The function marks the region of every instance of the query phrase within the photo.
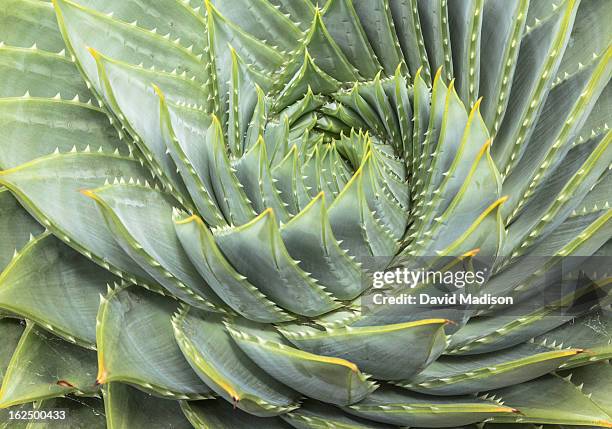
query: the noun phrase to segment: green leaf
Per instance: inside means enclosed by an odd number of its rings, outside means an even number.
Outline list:
[[[587,0],[580,3],[570,38],[571,42],[564,53],[563,58],[558,71],[557,76],[561,78],[567,73],[573,73],[580,64],[586,64],[590,62],[595,55],[600,55],[607,49],[612,38],[612,33],[607,24],[612,18],[612,13],[605,0]]]
[[[179,202],[189,208],[193,207],[181,178],[162,133],[160,99],[154,90],[153,81],[166,88],[180,100],[190,104],[194,101],[205,99],[207,93],[197,90],[201,87],[186,79],[174,83],[172,75],[161,75],[116,61],[111,61],[92,48],[88,48],[95,60],[98,72],[100,91],[115,114],[134,139],[155,173]],[[134,98],[141,101],[137,104],[133,103]],[[194,94],[185,98],[183,94]]]
[[[172,294],[193,305],[215,311],[225,312],[223,303],[203,281],[182,246],[174,228],[173,213],[175,202],[171,196],[158,190],[131,182],[131,184],[108,185],[92,190],[85,191],[85,194],[95,200],[116,240],[129,255],[150,275]]]
[[[426,394],[443,395],[459,395],[479,392],[521,383],[541,376],[555,370],[575,356],[580,356],[582,349],[570,349],[556,350],[529,343],[525,343],[510,349],[506,349],[496,352],[472,356],[442,356],[414,378],[398,384],[411,390]]]
[[[56,236],[93,261],[116,274],[141,284],[152,284],[152,280],[144,271],[135,266],[133,261],[114,240],[95,204],[78,191],[95,188],[114,178],[133,177],[145,180],[151,177],[134,159],[117,155],[84,152],[80,153],[55,154],[29,162],[13,169],[0,171],[0,183],[8,188],[35,218]]]
[[[205,39],[202,35],[205,28],[205,21],[199,12],[202,5],[198,1],[194,7],[187,2],[177,4],[174,0],[159,0],[152,4],[118,0],[78,0],[78,4],[88,8],[96,10],[104,14],[109,15],[118,20],[129,23],[136,21],[136,26],[143,29],[156,32],[163,36],[168,35],[168,39],[175,40],[180,39],[176,42],[188,49],[190,45],[196,54],[202,53],[206,47]]]
[[[584,393],[600,408],[610,417],[612,414],[612,402],[609,394],[608,389],[612,380],[612,369],[609,362],[599,362],[597,363],[565,371],[558,373],[562,377],[566,377],[570,376],[571,383]]]
[[[206,401],[181,401],[180,404],[184,413],[194,427],[198,429],[207,429],[211,428],[220,429],[242,429],[246,427],[259,427],[269,429],[290,429],[291,426],[283,422],[280,418],[274,417],[268,418],[258,417],[236,409],[226,402],[221,400],[208,400]]]
[[[52,98],[58,94],[65,99],[70,100],[77,96],[85,102],[91,99],[92,95],[82,81],[75,65],[64,54],[45,51],[36,47],[21,48],[3,45],[0,49],[0,72],[4,77],[0,85],[0,97],[21,97],[27,92],[33,97],[41,97]],[[53,76],[52,80],[47,78]]]
[[[302,37],[302,32],[292,20],[293,17],[286,16],[283,12],[272,5],[272,3],[264,0],[241,0],[230,2],[219,0],[213,0],[211,1],[221,14],[238,26],[247,33],[262,41],[267,40],[279,45],[278,48],[283,51],[292,51],[297,47],[299,39]]]
[[[286,340],[272,328],[265,325],[256,326],[252,323],[247,324],[239,321],[227,325],[227,329],[240,348],[261,368],[279,381],[306,396],[337,405],[346,405],[360,401],[377,387],[374,383],[367,381],[367,376],[361,373],[355,364],[344,359],[323,356],[305,352],[290,346]]]
[[[3,338],[4,345],[0,350],[0,386],[1,384],[14,351],[18,344],[25,328],[25,324],[22,320],[4,317],[0,319],[0,333],[2,340]]]
[[[278,307],[264,295],[243,276],[236,271],[228,261],[217,245],[211,232],[201,219],[195,216],[189,217],[174,215],[176,233],[190,259],[200,274],[208,284],[223,301],[239,314],[248,319],[259,322],[268,323],[287,321],[294,318]]]
[[[297,407],[298,394],[277,381],[252,362],[236,344],[224,326],[222,318],[218,315],[183,309],[178,316],[173,319],[174,335],[185,357],[199,377],[225,400],[248,413],[263,417],[284,413]]]
[[[213,231],[218,246],[234,268],[271,300],[281,307],[293,313],[311,317],[320,315],[340,306],[321,285],[316,282],[309,274],[300,268],[298,264],[290,255],[282,240],[274,213],[271,209],[267,209],[254,220],[242,226],[228,229]]]
[[[126,145],[118,139],[117,132],[109,123],[103,111],[94,105],[76,100],[34,98],[26,97],[0,99],[0,123],[4,131],[0,137],[0,167],[6,169],[13,168],[37,158],[50,155],[55,151],[65,153],[73,149],[82,152],[88,150],[112,153],[116,151],[124,155],[129,154]]]
[[[8,0],[3,2],[2,13],[0,16],[0,40],[9,45],[25,48],[30,48],[35,44],[40,48],[48,51],[57,53],[66,47],[59,32],[55,14],[51,3],[34,0]]]
[[[534,128],[532,138],[539,143],[527,146],[522,157],[504,183],[504,192],[510,193],[512,197],[506,212],[509,216],[509,221],[514,220],[524,207],[533,201],[536,191],[545,184],[545,180],[558,168],[571,147],[569,143],[585,121],[612,75],[612,46],[600,60],[583,69],[570,79],[562,82],[551,89],[541,115]]]
[[[356,67],[361,75],[366,78],[373,78],[381,68],[377,58],[370,44],[353,5],[352,0],[329,0],[324,6],[322,12],[322,20],[327,28],[331,37],[340,48],[346,56],[350,63]]]
[[[565,0],[552,15],[533,28],[527,29],[521,40],[520,50],[512,83],[511,91],[508,95],[510,102],[505,113],[496,138],[496,143],[493,152],[494,158],[503,175],[507,176],[521,158],[526,148],[533,145],[529,144],[536,121],[542,111],[546,98],[565,49],[567,45],[571,30],[579,3],[574,0]]]
[[[21,315],[35,321],[42,327],[69,341],[88,348],[95,348],[95,319],[99,304],[99,295],[105,291],[107,285],[117,279],[111,273],[92,263],[48,233],[43,233],[30,241],[16,256],[0,276],[0,307],[13,313]]]
[[[226,149],[226,145],[221,124],[217,118],[213,115],[211,124],[207,131],[205,149],[208,162],[208,171],[213,171],[216,173],[210,178],[217,203],[230,225],[241,225],[246,223],[256,216],[250,201],[249,201],[241,184],[236,177],[235,172],[232,166]]]
[[[190,429],[191,425],[184,415],[177,401],[158,398],[122,383],[110,382],[102,390],[103,394],[107,429],[128,429],[144,427],[155,429],[171,428],[176,429]]]
[[[359,73],[353,64],[351,64],[331,35],[324,21],[320,10],[316,8],[314,18],[310,29],[305,38],[303,45],[312,57],[317,59],[317,65],[325,72],[332,77],[341,82],[352,82],[359,79]]]
[[[102,384],[116,381],[132,384],[145,391],[154,395],[174,399],[203,399],[209,396],[210,390],[197,376],[188,364],[174,338],[171,320],[172,314],[178,308],[175,301],[133,286],[128,288],[120,287],[110,291],[102,300],[97,319],[96,335],[98,346],[98,368],[97,383]]]
[[[330,328],[320,330],[306,326],[294,325],[285,326],[279,329],[284,336],[298,348],[315,354],[345,359],[354,363],[362,370],[379,379],[388,380],[397,380],[410,377],[424,369],[442,353],[446,344],[444,325],[449,321],[442,319],[429,319],[390,325]],[[411,344],[410,353],[406,353],[405,344]]]
[[[21,206],[8,190],[4,188],[0,188],[0,244],[0,274],[13,258],[16,250],[22,248],[28,241],[31,235],[38,235],[44,230]]]
[[[95,383],[96,363],[96,356],[95,352],[76,346],[43,331],[36,327],[33,323],[29,323],[24,332],[5,373],[0,391],[0,407],[3,408],[44,399],[63,396],[68,394],[95,395],[98,389]]]
[[[290,423],[295,429],[312,429],[330,427],[341,429],[390,429],[396,426],[391,426],[357,417],[344,413],[337,408],[309,399],[298,409],[281,416],[284,420]]]
[[[453,76],[453,68],[451,42],[448,19],[448,8],[447,1],[441,0],[416,0],[420,21],[421,30],[427,52],[427,57],[429,61],[429,70],[438,72],[441,68],[447,82],[450,82]]]
[[[339,242],[334,237],[327,213],[324,194],[320,193],[298,214],[280,229],[281,235],[289,254],[295,259],[299,261],[299,266],[308,273],[336,297],[341,300],[355,299],[368,285],[362,280],[362,273],[359,267],[340,246]]]
[[[484,2],[481,35],[481,56],[479,93],[483,96],[482,107],[483,116],[493,135],[497,133],[510,99],[508,95],[513,81],[513,77],[521,44],[520,39],[522,35],[527,15],[529,0],[512,1],[498,0],[489,0]]]
[[[312,57],[307,49],[304,49],[304,55],[296,58],[295,63],[293,67],[288,68],[287,73],[294,73],[283,86],[275,100],[273,110],[278,111],[292,104],[301,98],[307,92],[309,87],[314,93],[321,94],[330,94],[340,89],[341,83],[326,73],[316,64],[316,60]]]
[[[583,391],[575,386],[568,380],[555,375],[548,375],[535,380],[487,393],[487,396],[494,396],[498,399],[518,409],[520,413],[514,416],[503,416],[495,417],[494,422],[522,422],[544,424],[583,425],[590,425],[608,427],[612,427],[612,419]]]
[[[236,175],[253,207],[258,214],[262,213],[268,208],[273,210],[279,221],[283,222],[287,220],[289,215],[273,181],[273,177],[270,170],[270,164],[266,146],[263,138],[260,138],[256,144],[245,154],[233,164],[236,171]]]
[[[72,2],[68,0],[55,0],[54,4],[60,28],[67,46],[77,59],[79,67],[87,79],[99,91],[101,87],[96,63],[88,51],[89,47],[114,59],[132,64],[138,64],[142,62],[144,67],[153,67],[158,70],[170,72],[176,67],[176,72],[180,74],[185,71],[190,78],[194,77],[201,85],[207,81],[207,73],[201,58],[200,54],[196,54],[186,47],[155,32],[147,30]]]
[[[402,62],[403,58],[400,44],[397,38],[393,23],[392,17],[387,0],[372,0],[367,2],[359,1],[353,1],[353,6],[371,45],[385,72],[389,76],[393,76],[397,68]]]
[[[450,398],[423,395],[418,393],[412,393],[396,388],[382,387],[359,403],[343,408],[349,413],[381,422],[404,426],[430,427],[435,428],[469,424],[482,421],[493,416],[513,414],[515,410],[492,401],[488,401],[468,396],[458,396]]]
[[[534,342],[540,344],[561,345],[565,347],[579,348],[584,349],[584,353],[580,353],[564,364],[562,368],[587,364],[595,361],[609,359],[612,357],[612,337],[610,334],[610,311],[601,309],[590,313],[572,320],[552,330],[534,338]]]
[[[422,33],[417,4],[417,0],[389,0],[389,4],[393,19],[395,30],[403,53],[404,59],[412,76],[416,76],[420,68],[423,67],[422,72],[427,81],[431,81],[431,73],[429,69],[429,63]]]
[[[484,0],[470,0],[466,2],[452,2],[448,4],[449,31],[452,41],[453,70],[456,81],[456,86],[461,98],[467,106],[472,106],[476,101],[479,91],[481,52],[481,28],[483,21],[483,14]]]

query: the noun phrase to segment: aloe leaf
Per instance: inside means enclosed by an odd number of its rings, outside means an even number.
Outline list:
[[[111,273],[90,262],[47,232],[32,238],[19,252],[0,276],[0,307],[35,321],[42,327],[69,341],[88,348],[95,348],[95,317],[99,305],[98,295],[106,290],[106,285],[117,279]],[[39,268],[32,271],[33,265]]]
[[[493,154],[497,164],[503,175],[507,176],[521,158],[530,140],[537,119],[542,111],[551,85],[566,47],[579,3],[574,0],[565,0],[555,11],[552,15],[534,27],[527,30],[521,39],[520,52],[512,82],[512,91],[508,94],[509,103],[496,137],[496,143]]]
[[[397,38],[390,9],[388,0],[373,0],[368,2],[358,1],[353,1],[353,6],[371,45],[385,72],[389,76],[393,76],[397,67],[401,64],[403,58],[400,44]]]
[[[25,329],[25,322],[20,320],[6,317],[0,318],[0,330],[5,346],[0,351],[0,386],[1,384],[11,359]]]
[[[612,356],[612,339],[609,334],[610,330],[610,312],[607,310],[599,310],[594,312],[572,320],[533,339],[536,344],[553,345],[560,345],[566,347],[579,348],[584,349],[584,353],[580,353],[564,364],[562,368],[582,365],[601,360],[610,359]]]
[[[232,73],[232,50],[227,47],[233,48],[243,60],[250,64],[256,64],[263,71],[269,73],[279,69],[284,60],[280,52],[269,45],[247,33],[242,29],[229,21],[223,16],[219,12],[210,0],[206,0],[206,35],[209,49],[207,59],[206,69],[211,78],[209,85],[211,89],[212,101],[214,106],[213,111],[219,118],[226,129],[227,119],[227,102],[229,98],[229,92]]]
[[[180,405],[185,415],[196,429],[206,429],[210,428],[221,429],[241,429],[245,427],[264,427],[267,429],[290,429],[291,427],[279,418],[275,417],[264,418],[255,416],[234,408],[229,404],[224,401],[218,400],[209,400],[205,401],[181,401]]]
[[[284,413],[297,407],[298,394],[277,381],[252,362],[236,344],[226,329],[220,316],[187,309],[182,309],[178,316],[173,319],[174,333],[181,350],[196,373],[222,398],[248,413],[263,417]]]
[[[270,164],[264,139],[260,138],[256,144],[241,158],[233,165],[236,170],[236,175],[253,207],[258,214],[269,208],[273,210],[279,221],[283,222],[287,220],[289,215],[274,183],[270,168]]]
[[[367,381],[367,376],[361,373],[355,364],[344,359],[322,356],[306,352],[290,346],[288,342],[279,334],[271,328],[262,325],[258,326],[238,321],[227,325],[227,329],[239,347],[261,368],[279,381],[293,389],[305,395],[322,401],[339,405],[346,405],[360,401],[377,387],[374,383]]]
[[[351,63],[358,69],[360,74],[366,78],[373,78],[381,68],[377,58],[369,42],[366,34],[353,5],[353,0],[330,0],[324,6],[322,12],[322,19],[332,38],[335,41]]]
[[[448,17],[448,7],[447,0],[436,0],[432,1],[422,0],[416,0],[419,14],[421,28],[429,62],[430,71],[436,71],[442,68],[444,76],[447,82],[450,82],[453,77],[453,62]]]
[[[172,64],[178,65],[176,70],[178,74],[185,72],[202,84],[206,82],[207,74],[199,55],[178,43],[155,32],[138,27],[136,23],[132,24],[66,0],[56,0],[54,4],[60,28],[67,46],[78,60],[78,64],[88,80],[99,90],[101,86],[98,77],[98,72],[95,60],[91,56],[88,49],[91,48],[111,58],[133,64],[142,63],[147,68],[152,66],[158,70],[171,72],[173,68]],[[122,43],[128,39],[131,43]]]
[[[0,273],[5,268],[14,257],[15,251],[22,248],[28,241],[31,235],[38,235],[43,231],[43,227],[36,222],[21,206],[18,202],[6,188],[0,188],[0,244]]]
[[[193,112],[187,112],[179,107],[171,107],[167,101],[164,94],[159,87],[153,86],[160,99],[160,109],[161,131],[162,137],[177,167],[177,171],[181,174],[184,183],[198,211],[210,225],[216,226],[225,225],[226,222],[215,201],[212,187],[209,176],[206,172],[208,168],[206,157],[207,153],[196,146],[187,142],[193,139],[204,138],[205,134],[201,129],[195,132],[193,127],[189,125],[190,119],[200,119],[203,124],[209,124],[209,118],[203,114],[198,115],[194,118]],[[175,132],[175,126],[179,134],[180,139]]]
[[[95,352],[76,346],[43,331],[36,327],[33,323],[29,323],[23,334],[4,375],[0,392],[0,407],[4,408],[29,402],[71,394],[92,395],[98,390],[95,384],[96,362]]]
[[[249,125],[255,126],[257,109],[261,91],[270,89],[273,81],[268,76],[258,72],[246,63],[240,58],[235,50],[231,47],[232,57],[232,72],[230,86],[230,92],[228,116],[228,128],[227,132],[229,149],[234,156],[239,157],[243,154],[247,145],[246,141]]]
[[[88,150],[110,153],[115,151],[127,155],[126,145],[120,141],[114,128],[109,124],[103,111],[90,103],[82,102],[78,100],[67,100],[59,98],[39,98],[24,96],[18,98],[8,98],[0,99],[0,122],[4,131],[0,139],[0,167],[6,169],[13,168],[39,157],[50,155],[56,150],[64,153],[74,149],[82,152]],[[14,142],[21,142],[17,146]]]
[[[363,268],[368,269],[378,265],[386,265],[387,261],[381,259],[390,259],[390,255],[394,255],[397,248],[397,241],[375,216],[375,207],[370,207],[366,198],[366,192],[364,188],[371,184],[366,181],[371,177],[369,169],[373,163],[371,150],[364,158],[360,167],[334,201],[328,211],[330,221],[334,235],[343,245],[350,255],[357,258],[357,262],[369,264]],[[379,257],[380,260],[371,260],[372,256]]]
[[[364,371],[378,379],[393,380],[408,378],[421,371],[441,354],[446,344],[446,340],[443,327],[448,321],[443,319],[428,319],[418,321],[391,325],[330,328],[319,330],[305,326],[291,325],[279,329],[284,336],[298,348],[315,354],[340,358],[351,361]],[[406,344],[411,344],[410,353],[406,353]]]
[[[292,20],[303,32],[307,31],[313,18],[315,8],[310,0],[269,0],[274,6],[276,8],[284,14],[289,16]]]
[[[345,411],[358,416],[386,423],[403,426],[430,427],[434,428],[469,424],[481,421],[494,416],[513,414],[516,410],[492,401],[483,400],[469,396],[458,396],[450,398],[431,396],[408,392],[397,388],[382,387],[359,403],[344,408]]]
[[[0,84],[0,97],[21,97],[27,92],[34,97],[55,97],[58,93],[65,99],[71,100],[76,96],[85,101],[89,100],[92,96],[85,84],[81,81],[76,67],[63,52],[50,52],[34,47],[21,48],[3,45],[0,49],[0,71],[3,76],[3,80]],[[47,76],[53,76],[52,81],[47,80]]]
[[[352,82],[359,79],[359,73],[353,64],[351,64],[331,35],[324,21],[320,10],[316,8],[312,25],[304,40],[303,45],[314,58],[317,58],[317,65],[329,75],[341,82]]]
[[[414,92],[413,100],[414,110],[414,123],[413,130],[412,157],[410,165],[415,171],[411,178],[411,189],[416,195],[416,190],[420,189],[423,179],[419,180],[417,170],[422,167],[424,157],[430,154],[425,155],[424,143],[427,137],[428,121],[430,117],[430,103],[432,94],[429,90],[427,84],[421,75],[423,69],[419,68],[415,74],[413,86]]]
[[[555,350],[550,348],[529,343],[525,343],[510,349],[505,349],[499,352],[473,356],[442,356],[414,378],[402,383],[397,383],[401,386],[421,393],[439,395],[459,395],[479,392],[521,383],[541,376],[555,370],[574,357],[582,353],[583,349],[571,349]]]
[[[330,407],[317,401],[312,400],[308,400],[298,409],[290,412],[281,416],[283,420],[289,422],[291,426],[297,429],[312,429],[320,427],[334,427],[344,429],[390,429],[396,426],[391,426],[353,416],[343,412],[336,408]]]
[[[609,240],[612,234],[609,221],[612,214],[611,210],[606,208],[605,203],[600,202],[597,211],[590,207],[582,213],[575,213],[570,216],[543,240],[525,252],[520,246],[513,251],[511,259],[507,259],[496,268],[496,273],[486,285],[486,290],[502,293],[514,290],[530,289],[547,280],[546,276],[554,272],[554,268],[562,263],[565,271],[570,271],[586,257],[590,256]]]
[[[123,383],[112,382],[103,387],[104,406],[106,417],[106,424],[109,429],[128,429],[142,427],[161,429],[170,427],[176,429],[190,429],[191,425],[184,415],[178,402],[159,398],[143,392]]]
[[[171,322],[172,314],[177,308],[176,301],[133,287],[116,287],[102,298],[97,318],[96,334],[98,349],[98,368],[97,383],[102,384],[116,381],[132,384],[145,391],[154,395],[174,399],[203,399],[209,396],[210,390],[197,376],[188,364],[175,340]]]
[[[527,16],[529,0],[524,0],[509,2],[502,0],[484,1],[482,12],[481,53],[480,76],[479,92],[483,96],[482,107],[483,116],[492,134],[496,134],[500,126],[510,99],[509,95],[521,43],[520,42]]]
[[[264,0],[248,1],[243,0],[232,2],[228,2],[216,0],[212,0],[212,2],[222,15],[243,29],[244,31],[261,40],[269,40],[279,44],[278,48],[283,51],[292,51],[297,47],[299,39],[302,37],[302,32],[298,26],[292,21],[292,17],[287,16],[269,2]],[[248,13],[244,12],[248,9]]]
[[[520,413],[513,416],[496,416],[493,421],[500,422],[520,422],[546,424],[579,425],[590,425],[608,427],[612,427],[611,417],[604,411],[582,390],[573,385],[570,380],[554,375],[548,375],[535,380],[486,393],[488,397],[492,396],[518,409]],[[554,401],[550,401],[550,392],[554,392]]]
[[[208,171],[216,172],[210,178],[216,200],[227,221],[232,225],[241,225],[246,223],[257,215],[246,195],[243,187],[236,177],[235,172],[231,164],[226,148],[225,141],[221,124],[217,118],[213,115],[211,124],[207,131],[205,148],[208,161]]]
[[[38,221],[66,243],[95,262],[116,274],[142,284],[153,283],[151,278],[143,271],[134,265],[133,261],[116,243],[94,204],[79,192],[79,190],[101,186],[106,180],[121,177],[151,178],[133,158],[102,153],[75,152],[66,154],[55,154],[29,162],[18,167],[0,172],[0,183],[10,189],[21,203]]]
[[[340,246],[339,242],[334,237],[327,213],[324,194],[320,193],[303,210],[280,229],[281,235],[289,254],[295,259],[299,261],[300,268],[307,272],[336,297],[341,300],[348,300],[353,299],[362,292],[366,285],[362,280],[362,273],[359,267]]]
[[[172,80],[171,76],[155,77],[142,69],[128,67],[124,64],[107,60],[98,52],[90,48],[91,54],[96,61],[101,89],[100,91],[115,114],[133,137],[145,157],[151,165],[154,172],[179,202],[189,208],[193,207],[181,178],[163,137],[162,130],[160,126],[161,118],[160,100],[149,80],[152,78],[161,85],[167,86],[171,93],[179,88],[178,93],[186,93],[190,88],[192,93],[198,90],[198,85],[180,87],[180,83],[172,85],[167,82]],[[130,102],[135,99],[142,100],[137,106]],[[196,96],[186,99],[190,102],[199,98]]]
[[[169,291],[187,302],[197,306],[215,311],[225,311],[223,303],[204,282],[191,262],[176,235],[172,218],[175,201],[167,194],[153,188],[133,183],[109,185],[93,190],[84,191],[86,195],[95,200],[116,240],[129,255],[150,275]]]
[[[594,56],[599,56],[607,49],[612,38],[612,33],[607,25],[612,18],[612,13],[604,0],[588,0],[581,2],[572,28],[571,41],[564,53],[563,58],[558,71],[557,75],[560,79],[567,73],[571,73],[575,72],[576,66],[580,64],[586,64],[590,62]]]
[[[465,4],[451,1],[448,5],[449,31],[452,41],[453,72],[456,79],[456,86],[462,100],[470,107],[474,104],[479,93],[481,46],[481,28],[483,21],[483,14],[484,0],[471,0]]]
[[[604,280],[597,282],[585,281],[586,285],[578,285],[578,287],[564,287],[556,293],[557,299],[550,299],[543,290],[546,305],[536,306],[528,301],[504,310],[498,311],[494,314],[471,319],[469,323],[453,334],[447,353],[452,354],[479,354],[503,349],[526,341],[532,338],[545,333],[588,311],[593,310],[595,299],[602,293],[606,294],[609,289],[609,282]],[[558,284],[554,283],[551,287]]]
[[[204,19],[200,14],[201,4],[196,5],[200,7],[193,7],[187,2],[177,4],[172,0],[163,0],[150,4],[127,2],[119,0],[78,0],[79,5],[101,12],[123,22],[132,23],[136,21],[136,25],[140,28],[151,31],[175,41],[186,48],[192,46],[192,50],[197,54],[201,54],[205,50],[206,45],[203,33],[205,25]]]
[[[309,87],[314,92],[320,94],[330,94],[338,90],[341,86],[340,82],[335,79],[324,71],[317,65],[307,49],[304,49],[303,56],[296,58],[295,66],[288,69],[288,73],[293,72],[293,75],[289,77],[288,81],[281,89],[275,101],[273,109],[277,111],[281,110],[299,100],[306,93]]]
[[[421,28],[420,18],[418,13],[417,0],[389,0],[389,4],[393,19],[394,25],[401,48],[403,53],[404,59],[412,76],[416,76],[418,69],[423,66],[422,73],[427,81],[431,81],[431,73],[429,69],[429,62],[427,57],[427,53]]]
[[[306,188],[303,175],[302,166],[298,152],[297,146],[293,145],[284,158],[272,168],[272,177],[279,192],[279,196],[286,205],[286,208],[290,215],[295,215],[306,207],[310,201],[311,197]]]
[[[520,246],[517,252],[522,254],[542,240],[556,229],[579,204],[582,198],[608,168],[612,160],[612,151],[608,149],[612,140],[612,132],[608,132],[603,138],[598,138],[573,148],[561,163],[558,170],[551,174],[548,179],[543,182],[541,188],[534,193],[533,201],[528,204],[519,218],[510,225],[508,233],[509,238],[505,245],[507,255]]]
[[[274,213],[271,209],[266,209],[263,213],[249,223],[242,226],[225,230],[213,231],[217,244],[228,260],[240,274],[244,276],[265,295],[279,306],[293,313],[309,316],[317,316],[340,306],[322,286],[317,283],[309,274],[301,269],[296,261],[291,257],[282,240]]]
[[[569,381],[586,395],[600,408],[609,416],[612,415],[612,403],[607,391],[612,381],[612,369],[609,362],[599,362],[594,364],[584,366],[566,371],[562,371],[558,373],[561,377],[569,377]]]
[[[60,34],[52,5],[47,2],[42,2],[35,0],[7,0],[3,5],[3,12],[0,16],[0,40],[9,45],[25,48],[30,48],[35,44],[40,48],[52,52],[59,52],[66,47]]]
[[[200,274],[220,298],[237,313],[250,320],[265,323],[279,322],[293,320],[292,316],[280,309],[245,278],[235,270],[225,257],[217,245],[211,232],[201,219],[195,216],[189,217],[174,215],[176,233],[190,259]]]
[[[526,204],[530,203],[537,190],[544,185],[545,181],[560,164],[571,147],[569,143],[574,135],[582,126],[612,75],[612,46],[600,60],[586,67],[567,80],[562,82],[551,89],[545,106],[534,128],[533,138],[540,143],[536,145],[529,145],[526,149],[523,157],[516,165],[514,172],[508,176],[504,184],[504,190],[512,195],[507,211],[509,220],[513,220]]]

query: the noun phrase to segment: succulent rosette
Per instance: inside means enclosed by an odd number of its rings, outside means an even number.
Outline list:
[[[612,427],[609,288],[611,164],[610,100],[612,6],[604,0],[326,0],[3,0],[0,5],[0,398],[0,427],[37,427],[34,411],[67,410],[67,420],[45,420],[45,427],[107,428],[377,428],[410,427],[519,428]],[[395,271],[487,273],[478,284],[466,287],[394,280],[383,288],[388,298],[472,296],[485,299],[477,305],[377,305],[373,281]],[[487,300],[511,297],[511,306]]]

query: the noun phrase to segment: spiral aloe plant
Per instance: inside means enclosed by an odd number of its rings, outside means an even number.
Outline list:
[[[97,428],[312,428],[475,427],[488,429],[583,426],[612,427],[609,277],[604,264],[612,249],[610,97],[612,10],[609,0],[399,0],[1,0],[0,15],[0,428],[40,427],[22,411],[67,409],[67,420],[45,420],[47,427]],[[487,280],[470,289],[476,297],[512,297],[512,305],[446,306],[372,305],[373,277],[400,269],[454,270],[485,271]],[[391,298],[443,294],[439,284],[395,282],[386,288]]]

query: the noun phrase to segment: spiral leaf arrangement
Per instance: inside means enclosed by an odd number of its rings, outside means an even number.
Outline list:
[[[570,293],[552,273],[561,268],[602,271],[601,258],[611,254],[610,96],[612,8],[607,0],[375,0],[118,0],[4,0],[0,6],[0,274],[0,408],[4,427],[17,427],[9,412],[66,407],[73,428],[384,428],[401,427],[558,428],[568,425],[612,427],[608,274],[576,279]],[[512,309],[493,306],[459,312],[447,308],[363,307],[374,273],[396,268],[416,268],[424,259],[428,268],[483,265],[490,274],[475,294],[514,297]],[[396,294],[436,293],[432,284],[394,290]],[[556,296],[551,305],[533,306],[534,296],[547,291]]]

